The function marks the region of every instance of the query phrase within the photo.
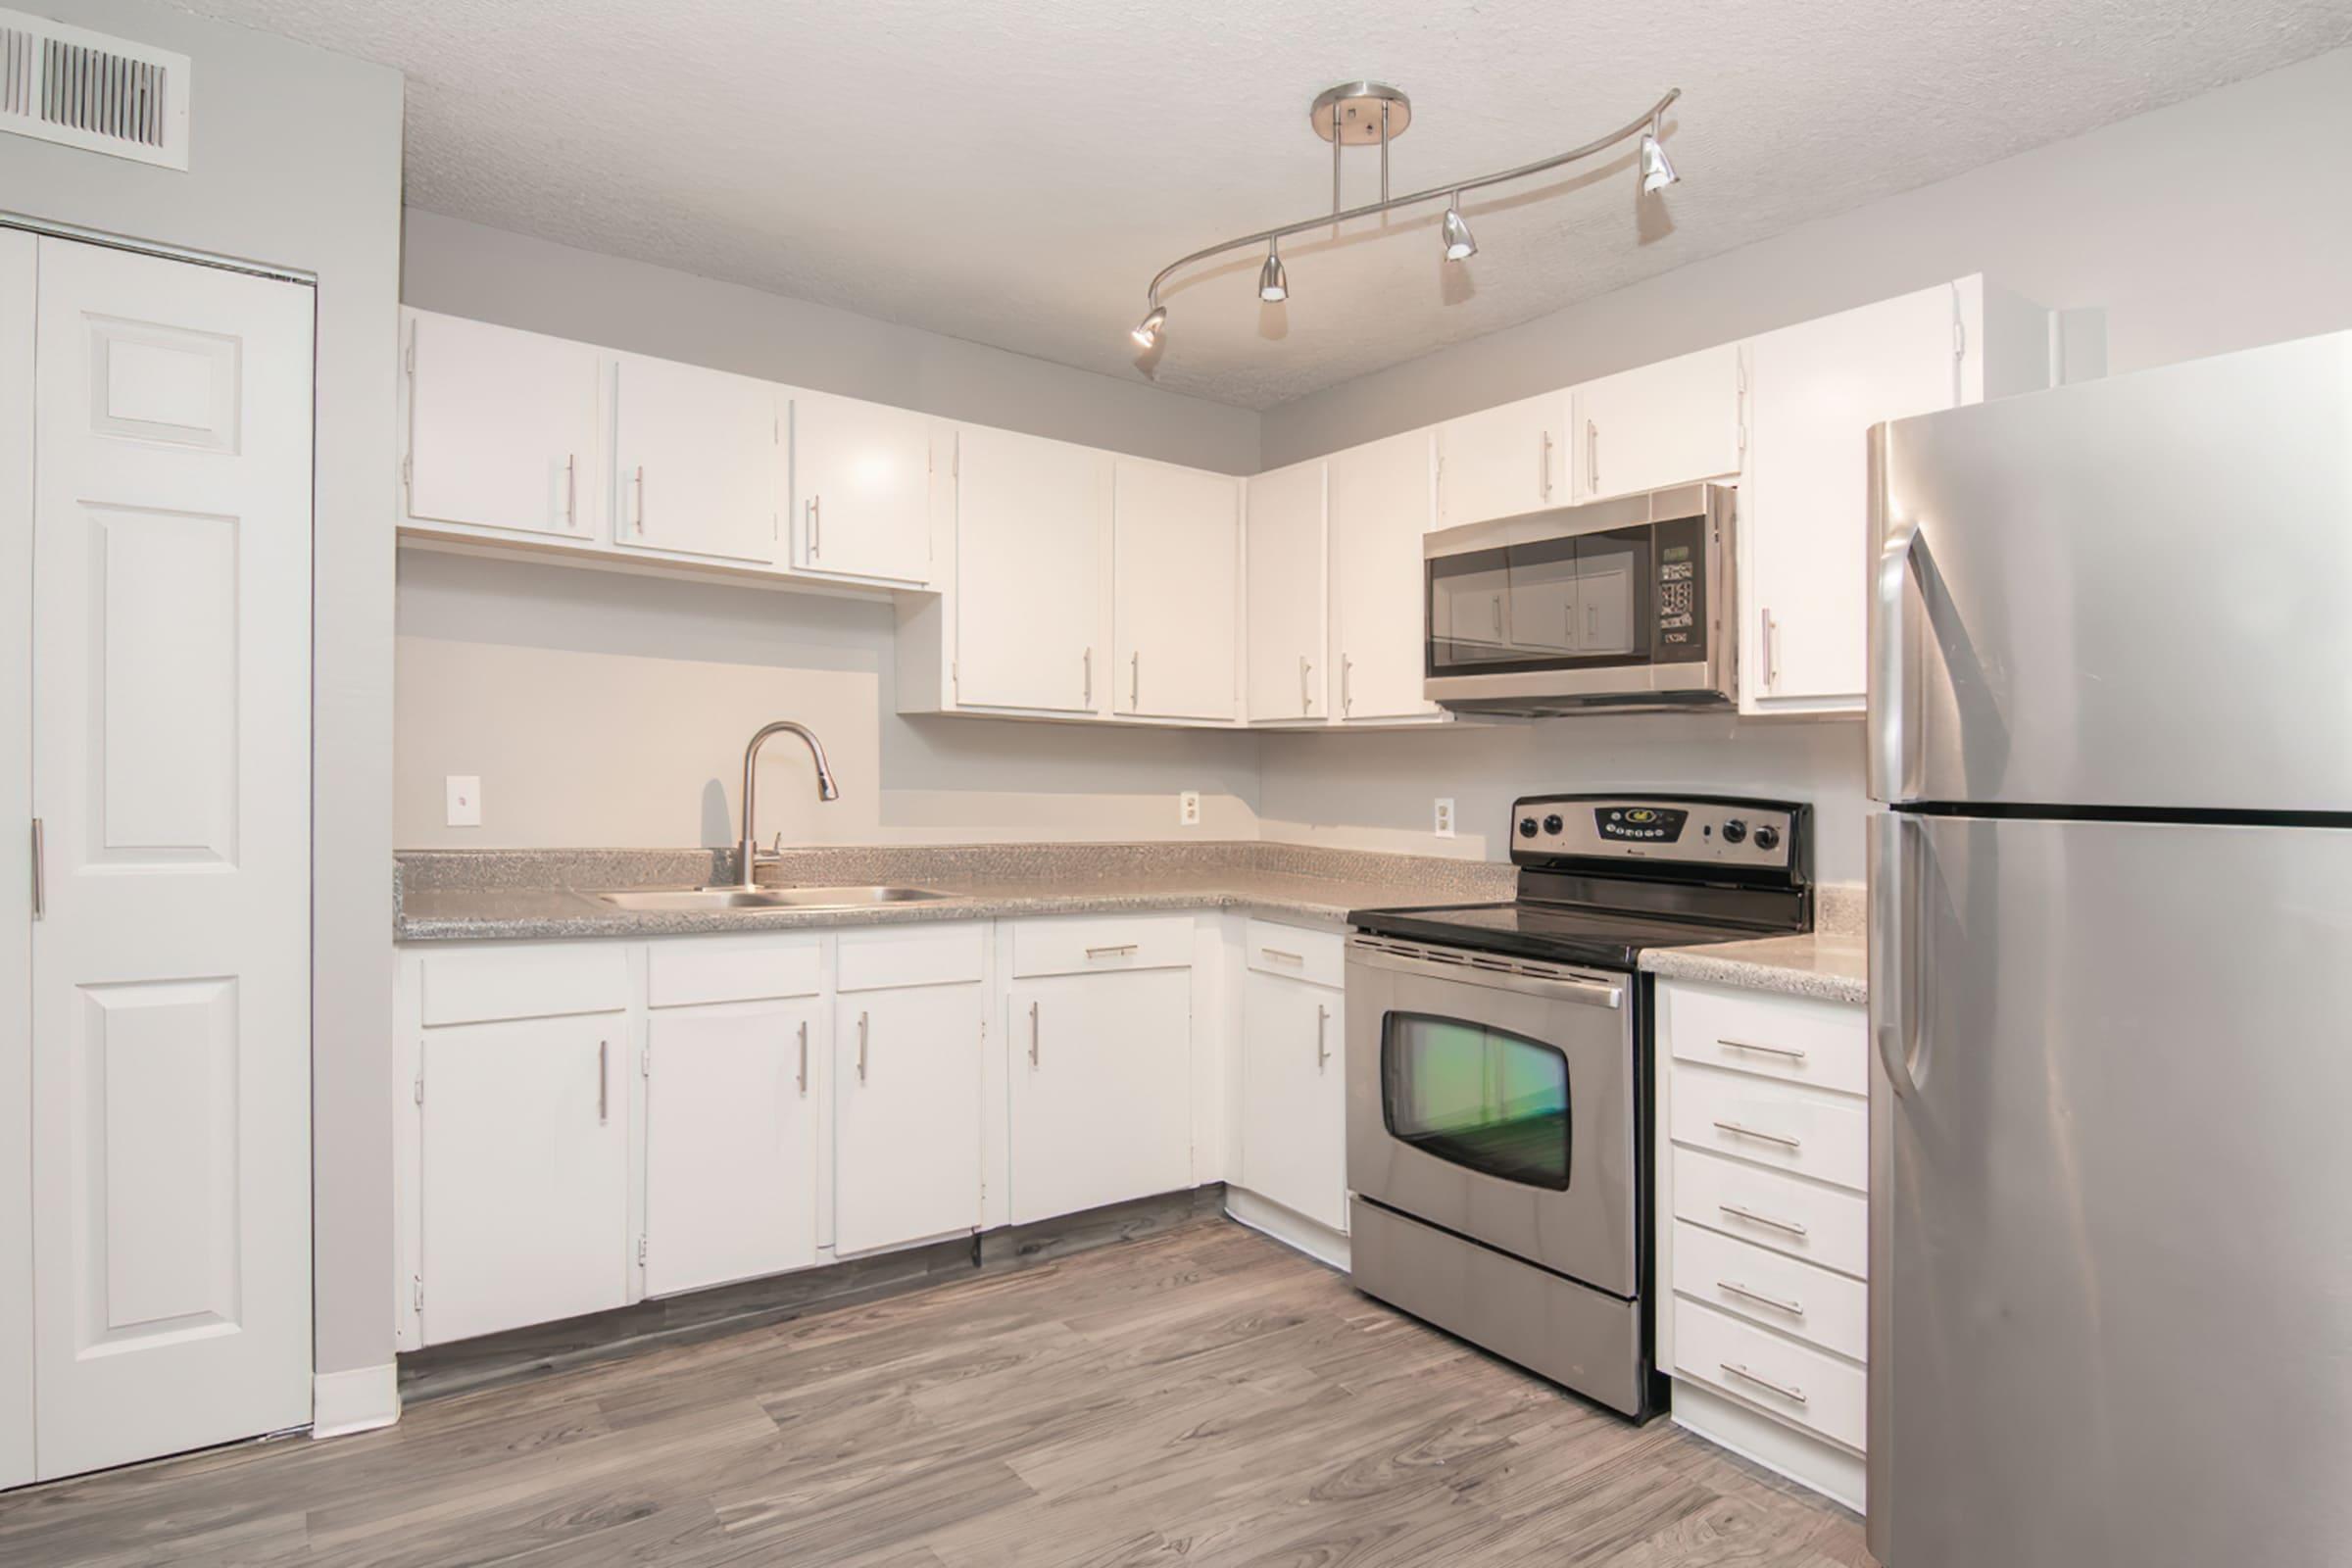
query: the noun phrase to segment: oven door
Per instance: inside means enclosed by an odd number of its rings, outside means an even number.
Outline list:
[[[1633,977],[1536,964],[1510,973],[1474,968],[1468,955],[1357,937],[1349,946],[1347,974],[1348,1184],[1358,1196],[1630,1300],[1638,1292],[1635,1123],[1636,1013]]]

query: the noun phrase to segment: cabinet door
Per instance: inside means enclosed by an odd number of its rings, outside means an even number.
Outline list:
[[[1335,659],[1340,685],[1339,717],[1344,720],[1419,717],[1438,710],[1423,697],[1425,629],[1423,541],[1432,517],[1431,434],[1420,430],[1343,452],[1329,459],[1329,517]]]
[[[1567,392],[1557,392],[1516,402],[1444,422],[1438,432],[1438,527],[1445,527],[1535,512],[1570,503]]]
[[[780,399],[773,385],[720,371],[633,357],[619,357],[614,363],[614,540],[624,548],[770,564],[778,552]]]
[[[1736,473],[1740,467],[1740,350],[1735,343],[1637,368],[1582,385],[1573,391],[1579,499],[1588,500],[1640,492]]]
[[[1341,992],[1254,970],[1245,975],[1244,1000],[1241,1186],[1335,1231],[1346,1228],[1345,1070]]]
[[[985,1010],[985,986],[966,983],[842,995],[837,1004],[835,1039],[835,1249],[844,1255],[973,1229],[980,1215],[981,1050]]]
[[[1077,712],[1105,711],[1111,677],[1102,647],[1102,570],[1107,544],[1111,459],[1105,454],[1058,442],[968,425],[957,433],[956,690],[958,705]]]
[[[1327,718],[1328,567],[1325,511],[1326,464],[1315,462],[1256,475],[1248,481],[1247,555],[1247,714],[1252,723]]]
[[[914,583],[926,582],[930,573],[929,513],[931,469],[929,417],[908,411],[817,393],[796,392],[791,399],[793,508],[798,565],[809,570]]]
[[[815,1001],[797,1001],[654,1011],[648,1027],[646,1176],[646,1292],[661,1295],[808,1266],[815,1261],[815,1123],[811,1080],[813,1054],[824,1050]]]
[[[422,1326],[427,1343],[439,1343],[616,1307],[625,1301],[628,1261],[626,1019],[617,1013],[454,1027],[427,1031],[422,1046],[424,1096],[420,1113]]]
[[[594,535],[591,484],[598,458],[599,351],[591,346],[449,317],[410,312],[406,389],[408,397],[407,516],[419,521],[453,523],[587,539]]]
[[[1191,972],[1183,968],[1030,981],[1009,988],[1011,1214],[1017,1224],[1191,1186]]]
[[[1115,464],[1113,513],[1115,712],[1155,717],[1233,720],[1237,715],[1237,628],[1239,590],[1239,481],[1229,476],[1121,457]]]
[[[1949,408],[1954,403],[1956,375],[1953,291],[1947,284],[1762,335],[1748,344],[1753,431],[1739,506],[1747,596],[1740,631],[1743,658],[1742,706],[1751,712],[1787,707],[1862,709],[1868,594],[1866,434],[1872,423]]]

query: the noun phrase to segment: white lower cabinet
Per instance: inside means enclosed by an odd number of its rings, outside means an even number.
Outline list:
[[[419,1314],[425,1338],[437,1343],[620,1306],[628,1299],[628,1107],[625,1013],[592,1013],[573,1016],[513,1019],[426,1030],[421,1045],[418,1169]]]
[[[1069,974],[1017,981],[1006,991],[1012,1052],[1009,1062],[1009,1136],[1011,1219],[1020,1224],[1188,1187],[1192,1183],[1191,976],[1188,968],[1165,968],[1118,973]]]
[[[1337,989],[1255,967],[1254,956],[1243,984],[1241,1159],[1240,1186],[1331,1230],[1345,1231],[1347,1222],[1343,992]],[[1301,939],[1321,933],[1285,933]]]
[[[988,988],[977,980],[846,993],[837,999],[833,1047],[835,1251],[851,1254],[977,1228],[980,1215],[982,1052]]]
[[[643,1067],[646,1080],[645,1288],[656,1296],[805,1267],[816,1262],[816,1054],[826,1050],[821,1005],[813,997],[654,1010],[649,1019]]]

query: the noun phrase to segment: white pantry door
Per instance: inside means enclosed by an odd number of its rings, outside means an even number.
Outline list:
[[[43,823],[45,908],[31,939],[37,1472],[51,1478],[302,1424],[311,1414],[310,950],[312,290],[306,286],[46,237],[39,241],[33,616],[33,810]]]

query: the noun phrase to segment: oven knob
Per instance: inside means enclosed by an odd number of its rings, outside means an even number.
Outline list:
[[[1552,835],[1559,835],[1564,829],[1564,822],[1561,815],[1555,813],[1547,815],[1544,820],[1543,826],[1544,833]]]
[[[1744,841],[1747,835],[1747,827],[1741,819],[1730,819],[1723,824],[1721,837],[1726,844],[1738,845]]]
[[[1518,828],[1521,837],[1532,839],[1538,834],[1538,820],[1532,816],[1521,818]]]
[[[1777,849],[1781,841],[1781,835],[1778,829],[1770,825],[1758,825],[1754,832],[1753,843],[1758,850],[1769,852]]]

